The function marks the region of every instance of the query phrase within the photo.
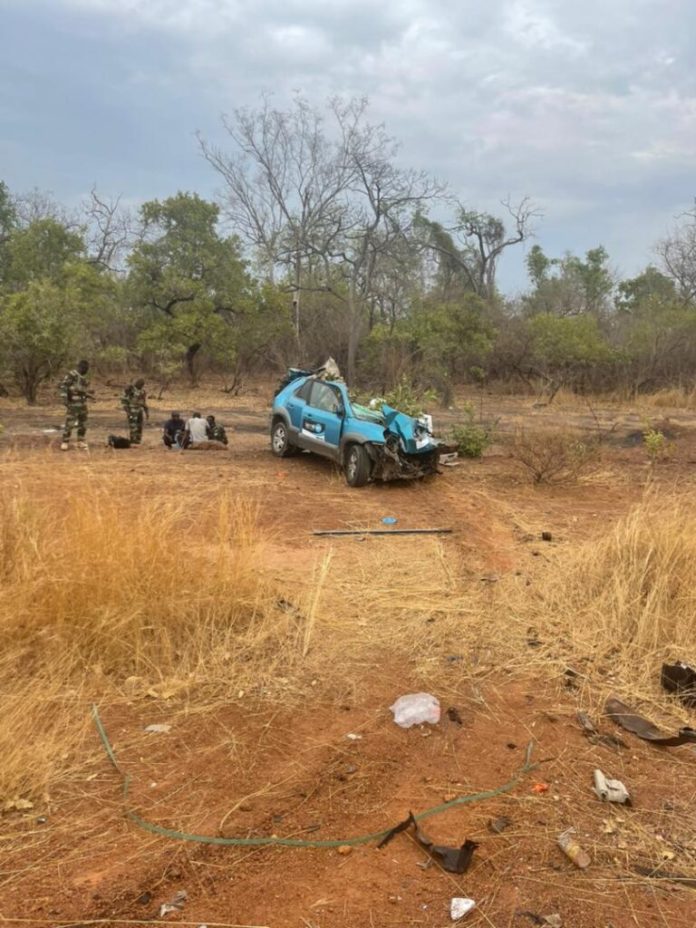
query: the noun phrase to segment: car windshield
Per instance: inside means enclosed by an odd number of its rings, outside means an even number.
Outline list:
[[[384,416],[380,410],[374,410],[356,403],[351,403],[354,417],[360,420],[375,422],[379,424],[384,424]]]

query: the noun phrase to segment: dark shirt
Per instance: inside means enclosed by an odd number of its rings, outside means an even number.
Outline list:
[[[226,445],[228,444],[228,439],[224,427],[216,423],[213,425],[208,424],[208,439],[220,442]]]
[[[185,428],[185,421],[181,418],[171,418],[165,422],[163,427],[165,433],[173,439],[176,437],[177,433],[182,432]]]

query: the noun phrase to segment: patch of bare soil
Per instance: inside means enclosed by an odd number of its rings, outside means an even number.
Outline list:
[[[182,911],[168,915],[166,923],[347,928],[359,925],[445,926],[451,896],[470,896],[479,904],[467,925],[530,925],[526,912],[561,915],[564,924],[582,928],[693,924],[694,890],[665,881],[640,878],[636,865],[678,872],[681,858],[693,852],[693,749],[661,750],[622,734],[626,747],[591,745],[575,720],[576,696],[555,681],[513,679],[503,674],[483,687],[472,689],[454,665],[442,709],[457,708],[459,720],[404,731],[395,726],[387,706],[409,686],[409,670],[384,661],[365,674],[359,696],[289,709],[241,699],[201,714],[176,701],[103,707],[102,714],[119,760],[132,783],[127,799],[122,798],[119,777],[104,755],[54,798],[41,825],[35,813],[5,816],[1,915],[27,917],[32,924],[119,924],[156,918],[160,906],[182,889],[188,894]],[[460,796],[497,788],[515,778],[531,741],[537,766],[504,795],[450,809],[423,824],[437,843],[459,845],[468,837],[479,844],[470,870],[461,876],[445,872],[405,833],[379,851],[373,842],[344,854],[335,849],[222,847],[157,838],[123,818],[125,809],[135,809],[146,820],[199,835],[252,837],[273,835],[312,840],[347,838],[388,828],[407,816]],[[634,803],[631,809],[601,803],[592,792],[592,771],[597,767],[629,784]],[[557,836],[571,826],[593,861],[586,871],[577,870],[557,848]],[[168,734],[146,734],[143,729],[154,722],[172,725]],[[492,833],[489,820],[504,817],[512,823],[500,834]]]
[[[675,873],[695,856],[694,749],[658,749],[622,732],[623,748],[590,743],[574,717],[587,695],[532,670],[521,678],[500,669],[473,683],[466,653],[434,669],[432,691],[461,719],[401,731],[387,709],[398,695],[424,687],[410,663],[385,651],[375,653],[344,687],[328,666],[314,696],[309,679],[302,702],[274,697],[240,692],[226,703],[197,703],[177,694],[166,700],[125,699],[101,707],[102,717],[131,786],[124,799],[119,776],[103,753],[95,731],[85,747],[85,765],[32,810],[6,813],[0,820],[0,921],[36,926],[159,924],[270,926],[274,928],[439,928],[448,924],[450,897],[471,896],[478,906],[462,925],[522,928],[557,913],[566,928],[690,928],[695,924],[696,890],[675,882],[637,874],[637,866]],[[503,443],[481,462],[466,462],[427,482],[349,490],[333,466],[306,455],[280,462],[268,452],[264,403],[241,400],[212,410],[233,432],[227,453],[182,454],[164,449],[153,424],[140,448],[114,452],[103,445],[109,432],[124,432],[122,418],[110,408],[93,411],[90,453],[60,453],[57,442],[60,409],[1,410],[6,432],[0,440],[0,481],[5,493],[21,486],[46,499],[56,491],[45,478],[47,461],[68,495],[108,473],[111,490],[124,500],[154,492],[196,498],[228,489],[258,503],[261,523],[270,536],[269,565],[285,583],[312,570],[329,544],[310,535],[313,529],[380,527],[383,516],[396,516],[399,527],[449,527],[455,531],[442,542],[448,555],[485,579],[513,571],[533,579],[550,546],[570,545],[601,534],[645,492],[649,475],[652,489],[693,485],[694,431],[688,428],[675,437],[671,458],[648,475],[641,447],[610,447],[596,473],[574,486],[533,489],[516,468]],[[141,829],[124,815],[129,809],[162,826],[202,835],[252,837],[274,835],[309,840],[350,837],[391,827],[406,816],[458,796],[493,789],[514,779],[530,742],[536,767],[504,795],[455,807],[424,822],[424,828],[438,843],[460,844],[468,837],[479,844],[469,871],[461,877],[444,871],[405,832],[380,851],[371,842],[344,854],[334,849],[230,847],[162,838]],[[594,768],[626,782],[635,802],[631,809],[601,803],[591,791]],[[558,850],[557,835],[571,826],[592,860],[589,869],[580,871]],[[334,550],[369,565],[373,545],[399,545],[396,537],[378,542],[333,541]],[[182,889],[188,893],[183,908],[158,919],[160,907]],[[488,822],[504,815],[512,822],[501,834],[492,833]],[[143,728],[156,722],[171,725],[169,733],[147,735]],[[509,423],[525,413],[504,400]],[[165,417],[169,403],[153,410],[153,421]]]

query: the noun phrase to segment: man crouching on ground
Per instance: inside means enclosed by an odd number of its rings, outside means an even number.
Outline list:
[[[207,432],[209,441],[213,441],[218,442],[226,446],[228,445],[228,438],[224,427],[216,422],[215,416],[211,414],[206,417],[208,428]]]

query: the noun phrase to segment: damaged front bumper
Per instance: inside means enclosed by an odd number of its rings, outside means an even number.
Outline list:
[[[366,444],[365,448],[372,462],[372,472],[371,476],[373,480],[389,481],[403,479],[418,479],[438,473],[439,449],[436,445],[430,446],[427,450],[409,453],[403,450],[401,441],[397,435],[391,433],[386,436],[384,444],[377,445],[370,443]]]
[[[373,462],[372,478],[378,480],[417,479],[437,473],[440,450],[438,444],[432,435],[432,420],[426,417],[414,418],[385,405],[381,408],[385,427],[383,445],[372,445],[367,449]]]

